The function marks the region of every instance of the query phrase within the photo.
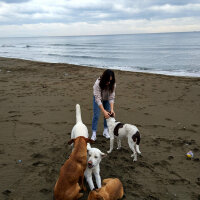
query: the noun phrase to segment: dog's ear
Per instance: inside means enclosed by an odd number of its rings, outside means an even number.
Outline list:
[[[94,140],[87,138],[86,137],[86,142],[92,144],[94,143]]]
[[[103,158],[107,156],[108,155],[102,152],[99,154],[101,154],[101,158]]]
[[[88,144],[87,147],[87,153],[88,155],[91,149],[91,147],[88,147]]]
[[[105,200],[101,198],[101,197],[97,192],[95,188],[91,191],[90,192],[87,200],[95,200],[93,199],[98,200]]]
[[[113,112],[111,115],[110,113],[110,117],[114,117],[114,116]]]
[[[91,149],[91,146],[89,145],[87,145],[87,151],[88,153]]]
[[[96,197],[95,199],[98,200],[104,200],[104,197],[100,196],[97,192]]]
[[[74,141],[76,140],[72,139],[68,141],[68,145],[71,145],[73,142],[74,144]]]

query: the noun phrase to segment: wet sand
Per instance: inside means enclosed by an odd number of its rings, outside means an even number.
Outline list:
[[[70,154],[71,148],[67,145],[72,127],[75,123],[75,104],[80,103],[83,121],[86,125],[91,136],[92,106],[92,87],[97,77],[102,74],[103,69],[84,67],[66,64],[54,64],[13,59],[0,58],[0,189],[0,199],[9,200],[13,199],[46,200],[53,199],[53,189],[59,173],[60,168]],[[115,104],[116,120],[125,123],[135,124],[139,129],[142,135],[140,149],[142,153],[137,162],[133,163],[130,150],[126,140],[122,142],[122,150],[116,150],[116,140],[115,147],[112,153],[102,160],[101,167],[101,178],[118,177],[123,184],[125,192],[124,200],[146,199],[151,200],[179,199],[183,200],[200,199],[200,78],[177,77],[160,75],[119,71],[115,70],[117,83]],[[101,116],[98,127],[97,141],[92,145],[106,152],[109,148],[109,141],[102,136],[103,126],[103,116]],[[192,149],[195,158],[187,159],[185,155]],[[81,199],[87,199],[88,190]]]

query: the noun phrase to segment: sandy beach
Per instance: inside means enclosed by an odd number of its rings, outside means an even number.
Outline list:
[[[82,114],[82,119],[91,134],[92,111],[92,88],[95,81],[102,73],[103,69],[63,64],[55,64],[14,59],[0,58],[0,200],[48,200],[53,199],[53,188],[58,177],[60,168],[71,153],[71,148],[66,144],[70,138],[71,130],[75,123],[75,105],[80,103]],[[116,120],[121,122],[137,125],[142,135],[140,146],[142,155],[138,157],[138,161],[134,163],[130,157],[131,153],[126,140],[122,141],[122,150],[116,150],[116,140],[113,152],[101,161],[101,179],[113,177],[119,178],[123,184],[125,193],[123,200],[180,200],[196,200],[200,198],[200,78],[191,78],[119,71],[115,70],[116,81],[117,85],[115,106]],[[97,148],[106,153],[109,148],[109,141],[102,136],[103,128],[103,116],[102,113],[98,128],[97,141],[92,146]],[[186,158],[186,153],[191,150],[195,156],[191,159]],[[87,185],[88,190],[80,200],[87,199],[89,189]]]

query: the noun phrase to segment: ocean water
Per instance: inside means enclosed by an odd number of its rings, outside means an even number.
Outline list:
[[[188,32],[186,33],[172,33],[150,34],[115,35],[95,36],[78,36],[56,37],[32,37],[10,38],[0,38],[0,57],[17,58],[38,61],[43,61],[53,63],[68,63],[96,67],[103,68],[118,69],[128,71],[154,73],[179,76],[185,76],[200,77],[200,32]]]

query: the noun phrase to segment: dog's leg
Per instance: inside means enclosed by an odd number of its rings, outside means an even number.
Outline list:
[[[134,153],[130,156],[135,158],[133,160],[133,161],[137,161],[137,153],[134,147],[134,143],[132,139],[133,138],[128,137],[128,143],[130,148],[133,152]]]
[[[83,196],[83,193],[80,193],[80,191],[81,189],[79,184],[78,183],[73,187],[70,188],[72,189],[67,190],[64,195],[62,199],[64,200],[69,199],[77,199]]]
[[[77,198],[78,199],[82,197],[83,195],[83,193],[78,193]]]
[[[118,150],[121,149],[121,141],[119,137],[117,137],[117,143],[118,147],[117,148]]]
[[[90,188],[90,190],[93,190],[95,188],[93,182],[92,177],[92,173],[87,173],[86,178],[88,184]]]
[[[81,175],[79,178],[79,184],[82,190],[83,189],[85,192],[86,190],[86,188],[84,184],[84,175]]]
[[[98,188],[101,188],[101,178],[99,172],[94,172],[94,174],[96,182]]]
[[[138,154],[141,154],[139,147],[140,146],[136,144],[136,150]]]
[[[114,141],[114,136],[112,134],[110,137],[110,150],[106,152],[108,153],[111,153],[113,149]]]

